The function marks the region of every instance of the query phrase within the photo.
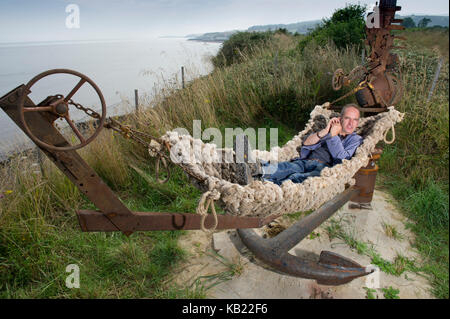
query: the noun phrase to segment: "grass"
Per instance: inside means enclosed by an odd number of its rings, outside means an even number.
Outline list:
[[[436,297],[444,299],[448,297],[449,278],[448,271],[449,252],[448,247],[449,236],[448,231],[448,190],[445,192],[445,186],[430,182],[418,190],[401,179],[395,180],[384,181],[384,185],[392,193],[397,200],[399,207],[413,222],[407,226],[417,235],[414,246],[418,249],[425,261],[424,271],[426,272],[433,286],[433,293]]]
[[[383,223],[383,227],[385,231],[385,234],[389,237],[400,241],[404,239],[404,237],[397,229],[394,225],[386,224],[388,223]]]
[[[143,124],[142,128],[155,134],[164,134],[167,129],[182,127],[192,133],[192,121],[201,119],[203,127],[246,127],[261,123],[265,118],[273,122],[280,122],[296,131],[303,129],[313,107],[339,95],[331,89],[329,83],[331,79],[330,72],[340,66],[351,69],[357,65],[359,58],[356,50],[338,51],[331,45],[323,48],[312,45],[305,49],[304,55],[296,52],[296,41],[284,35],[279,35],[277,41],[254,52],[252,56],[247,58],[241,63],[217,69],[212,73],[189,84],[185,90],[178,90],[177,86],[167,89],[163,95],[155,99],[151,106],[137,121]]]
[[[77,209],[95,207],[47,159],[43,164],[43,174],[37,173],[34,156],[25,154],[0,167],[0,254],[0,297],[5,298],[130,298],[141,297],[160,298],[205,297],[205,289],[189,289],[172,286],[167,280],[171,271],[186,256],[176,244],[183,232],[156,232],[135,234],[128,238],[120,234],[81,234],[74,215]],[[330,85],[333,71],[341,67],[347,72],[361,63],[357,48],[337,49],[331,44],[321,47],[310,43],[300,54],[297,48],[298,38],[283,34],[276,34],[270,43],[260,48],[254,47],[250,54],[243,53],[239,63],[220,68],[187,84],[185,90],[180,90],[181,83],[167,81],[162,84],[163,89],[137,113],[121,120],[143,132],[158,136],[175,127],[185,127],[191,134],[193,120],[201,120],[202,128],[217,127],[223,132],[228,127],[277,127],[280,146],[286,142],[304,126],[314,105],[334,100],[347,92],[333,92]],[[405,121],[397,126],[397,143],[385,147],[380,163],[384,186],[397,199],[400,207],[412,221],[411,228],[417,235],[415,245],[422,254],[426,264],[420,269],[429,276],[435,297],[448,299],[448,147],[449,143],[448,82],[448,34],[417,31],[408,36],[408,50],[399,51],[405,94],[397,109],[406,113]],[[97,139],[79,152],[131,210],[181,212],[195,211],[200,192],[193,187],[180,169],[174,168],[170,182],[162,186],[154,180],[154,160],[149,158],[146,149],[105,130]],[[387,273],[401,274],[415,265],[401,256],[390,262],[380,258],[370,245],[358,241],[336,229],[329,232],[341,237],[360,253],[367,254]],[[71,263],[79,264],[81,272],[81,288],[68,290],[65,286],[65,267]],[[437,63],[442,56],[445,62],[432,99],[427,101]],[[224,279],[239,272],[231,269]],[[392,236],[401,236],[391,228]],[[341,104],[355,101],[350,97]]]
[[[373,289],[365,287],[364,288],[366,291],[366,299],[376,299],[376,295],[373,294],[376,293],[376,289]]]
[[[383,294],[386,299],[400,299],[398,295],[399,294],[399,290],[392,287],[387,287],[389,288],[382,288]]]
[[[226,270],[215,274],[207,275],[203,275],[196,278],[190,286],[196,291],[200,291],[205,293],[212,288],[224,282],[228,281],[232,279],[236,276],[240,276],[243,270],[243,266],[240,260],[236,263],[229,260],[224,257],[216,252],[212,250],[207,255],[219,261],[223,265],[225,266]]]
[[[424,271],[423,267],[416,266],[415,261],[407,258],[399,254],[391,261],[385,260],[376,250],[373,245],[356,239],[353,235],[345,231],[342,226],[342,220],[331,219],[325,229],[331,242],[331,239],[338,238],[344,241],[344,243],[361,255],[365,255],[371,258],[371,264],[378,266],[382,272],[399,277],[398,276],[402,275],[405,271],[409,271],[419,273]]]
[[[426,263],[425,270],[433,286],[433,294],[438,298],[448,298],[449,281],[448,277],[449,261],[448,250],[449,240],[449,185],[449,129],[448,78],[448,30],[419,30],[406,33],[408,49],[400,52],[402,74],[405,88],[405,94],[397,109],[406,113],[405,121],[398,125],[396,131],[397,139],[394,145],[386,146],[380,162],[380,170],[383,175],[379,185],[394,195],[399,207],[412,222],[409,226],[416,235],[415,247],[419,250]],[[444,64],[432,98],[428,100],[429,93],[440,58],[444,58]]]
[[[2,249],[2,289],[1,298],[111,298],[158,297],[154,289],[158,287],[173,265],[185,255],[177,246],[178,233],[164,233],[138,234],[126,239],[120,234],[84,234],[75,229],[64,229],[57,231],[49,231],[40,239],[28,238],[23,234],[10,232],[6,234],[2,229],[1,237]],[[65,287],[65,279],[67,275],[64,268],[70,264],[77,264],[80,269],[80,289],[69,289]]]
[[[80,233],[74,212],[81,208],[94,208],[84,195],[46,159],[43,164],[43,174],[36,173],[32,165],[36,160],[30,155],[17,157],[9,166],[2,167],[1,190],[8,189],[8,194],[0,203],[0,298],[184,298],[198,297],[196,292],[178,288],[164,282],[174,266],[185,258],[185,252],[178,247],[178,239],[184,232],[159,232],[137,233],[128,238],[120,233]],[[115,140],[109,132],[104,131],[99,139],[81,152],[87,161],[114,190],[130,209],[138,211],[169,211],[192,210],[196,207],[195,197],[200,194],[194,187],[186,186],[187,181],[180,171],[174,171],[175,180],[155,191],[156,182],[144,178],[129,167],[131,163],[138,165],[132,157],[126,157],[120,143]],[[68,264],[77,264],[80,269],[80,289],[68,289],[65,285],[65,279],[69,274],[64,270]],[[139,163],[148,175],[152,170]],[[100,149],[104,149],[106,157],[102,158]]]
[[[399,289],[396,289],[391,286],[383,288],[379,289],[382,292],[385,299],[399,299],[401,298],[397,295],[400,293]],[[377,290],[377,289],[373,289],[365,287],[364,288],[366,291],[366,299],[378,299]]]
[[[408,39],[404,42],[408,47],[408,49],[416,50],[424,50],[424,48],[433,51],[439,55],[445,57],[448,62],[449,50],[449,41],[445,39],[449,37],[449,30],[448,28],[440,30],[432,29],[427,29],[416,28],[412,29],[407,29],[401,32],[396,33],[400,34]]]

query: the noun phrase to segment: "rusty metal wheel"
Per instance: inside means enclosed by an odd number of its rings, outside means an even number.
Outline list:
[[[57,151],[66,151],[79,149],[85,146],[94,140],[103,128],[106,118],[106,104],[102,93],[97,85],[88,77],[78,72],[67,69],[53,69],[39,74],[29,81],[24,90],[22,95],[19,100],[18,105],[18,110],[20,119],[26,132],[33,141],[38,145],[44,148]],[[65,119],[74,133],[78,138],[80,142],[79,144],[75,145],[60,147],[46,143],[36,137],[29,128],[25,119],[25,112],[49,112],[58,118]],[[71,99],[82,86],[86,82],[90,84],[94,89],[99,97],[101,102],[102,111],[97,128],[89,138],[85,138],[71,118],[69,112],[69,104],[72,104]],[[77,84],[65,97],[62,95],[55,95],[48,105],[41,105],[33,107],[25,107],[24,105],[26,96],[31,93],[31,89],[34,84],[43,78],[55,74],[70,74],[80,78],[80,80]]]

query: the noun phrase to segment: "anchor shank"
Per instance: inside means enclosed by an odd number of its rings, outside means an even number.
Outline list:
[[[311,214],[301,219],[295,224],[284,231],[274,238],[270,239],[270,245],[280,251],[288,251],[295,246],[315,229],[328,219],[338,210],[350,200],[351,198],[359,193],[359,189],[355,187],[350,187],[345,191],[338,195]]]
[[[363,267],[357,263],[345,257],[326,251],[322,252],[318,261],[307,260],[290,254],[288,251],[296,245],[311,232],[336,212],[340,208],[354,196],[359,193],[358,187],[352,187],[337,196],[310,215],[304,218],[274,238],[270,239],[264,239],[257,235],[255,231],[251,229],[238,229],[237,231],[242,241],[255,256],[276,269],[290,275],[303,278],[314,279],[320,284],[331,285],[339,285],[347,283],[356,278],[367,275],[369,272]]]

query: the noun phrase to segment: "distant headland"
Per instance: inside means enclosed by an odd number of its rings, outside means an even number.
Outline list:
[[[221,32],[212,32],[201,34],[192,34],[184,36],[192,41],[213,42],[223,42],[227,40],[235,33],[244,31],[251,32],[255,32],[274,31],[280,29],[286,29],[289,33],[307,34],[311,30],[322,23],[322,20],[311,20],[302,22],[287,24],[278,24],[260,25],[252,26],[245,30],[236,30]],[[416,25],[423,19],[426,18],[432,21],[428,23],[428,27],[440,26],[443,27],[449,27],[449,16],[417,15],[412,15],[406,16],[396,15],[400,19],[404,19],[408,17],[412,18]]]

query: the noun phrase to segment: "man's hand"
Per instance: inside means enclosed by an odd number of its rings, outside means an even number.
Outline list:
[[[330,135],[333,137],[336,136],[341,133],[342,129],[341,123],[339,122],[336,124],[332,124],[330,131]]]
[[[326,128],[319,132],[320,137],[325,137],[330,131],[333,125],[337,125],[338,123],[340,126],[340,122],[339,118],[334,118],[330,120]]]
[[[307,146],[313,145],[317,144],[320,140],[320,139],[325,137],[328,133],[331,133],[332,127],[338,125],[341,129],[340,118],[332,118],[328,123],[326,128],[314,134],[312,134],[305,140],[304,145]],[[336,135],[340,133],[340,129],[339,131]]]
[[[330,126],[330,128],[334,125],[338,125],[338,124],[340,125],[341,123],[340,118],[336,117],[332,119],[331,119],[328,125]]]

